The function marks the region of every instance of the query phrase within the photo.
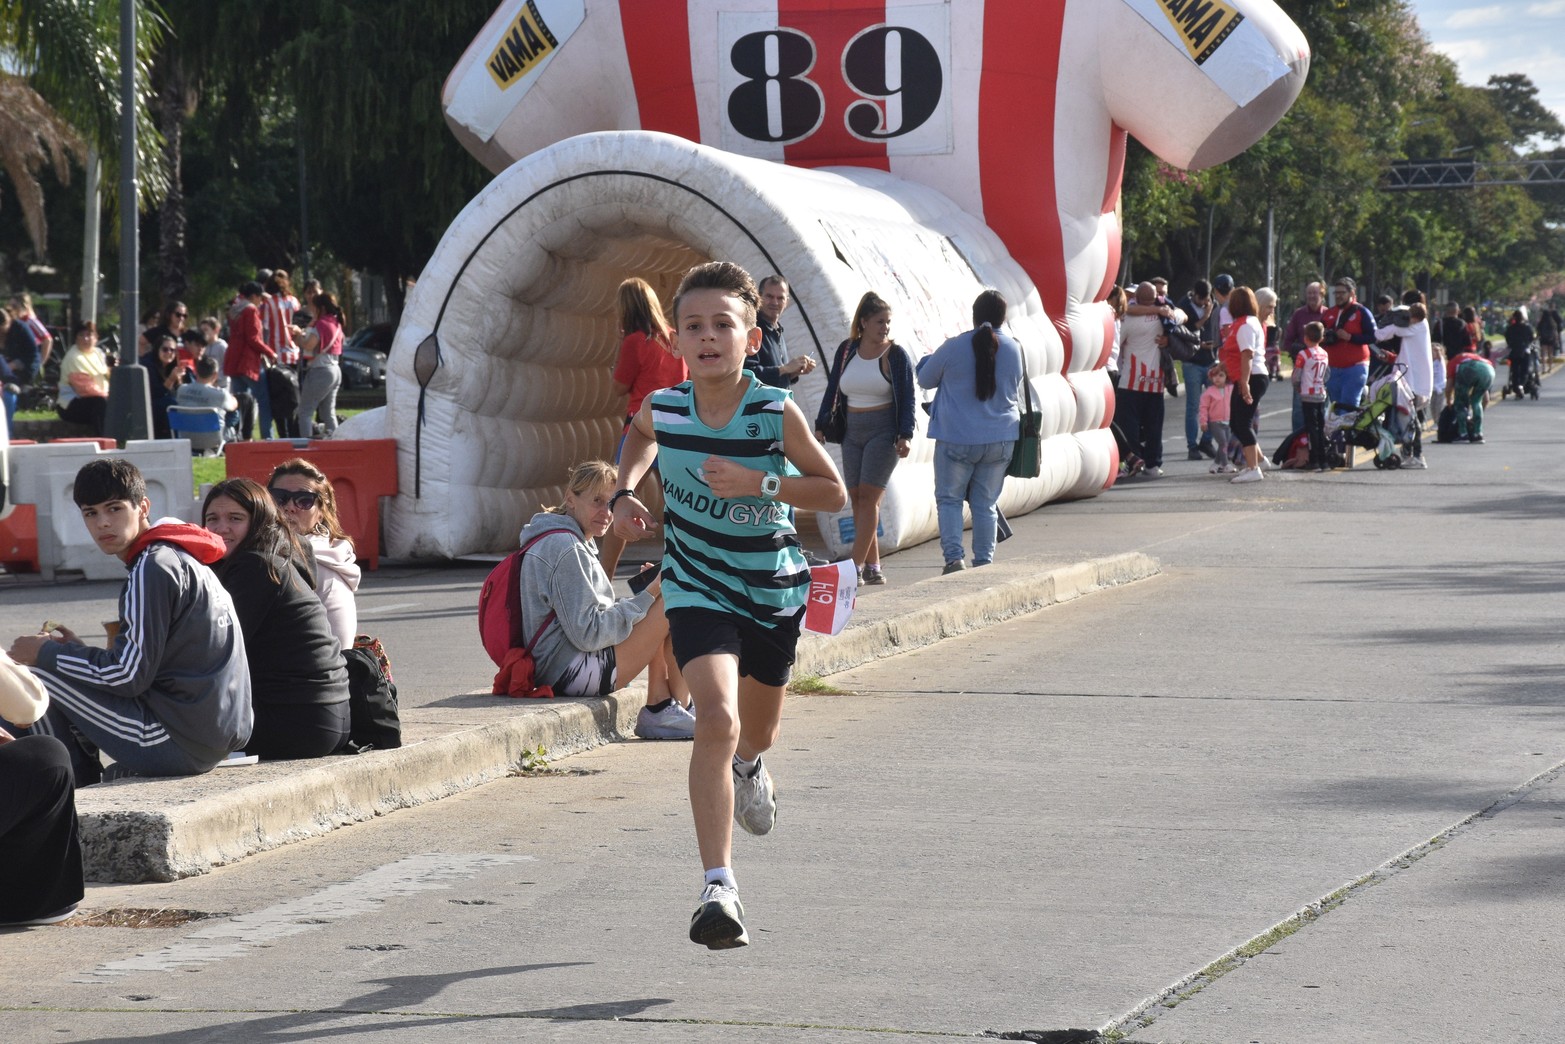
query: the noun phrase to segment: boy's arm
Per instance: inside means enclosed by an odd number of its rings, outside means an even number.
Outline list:
[[[813,438],[802,412],[791,399],[784,402],[784,455],[802,474],[781,477],[779,492],[773,499],[805,510],[836,511],[847,505],[847,491],[831,460],[820,443]],[[725,458],[710,457],[703,464],[704,477],[715,494],[725,498],[761,495],[762,471],[745,467]]]
[[[69,680],[75,680],[118,695],[138,697],[149,689],[164,659],[171,624],[182,585],[159,564],[153,548],[142,554],[127,579],[127,590],[120,600],[125,624],[110,650],[69,642],[49,641],[38,652],[38,664]]]
[[[655,435],[651,419],[651,398],[649,395],[632,420],[621,451],[618,482],[620,489],[632,490],[651,467],[656,455]],[[657,522],[644,504],[632,493],[618,498],[613,505],[614,528],[616,535],[627,541],[634,542]]]

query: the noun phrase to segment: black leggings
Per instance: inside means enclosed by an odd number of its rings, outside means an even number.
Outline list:
[[[332,704],[287,704],[255,703],[252,735],[244,750],[265,759],[293,759],[318,757],[335,753],[347,743],[350,730],[350,717],[348,701]]]
[[[0,860],[0,922],[20,921],[55,913],[84,898],[83,867],[79,842],[71,761],[65,745],[51,736],[27,735],[0,747],[0,852],[6,853]]]
[[[1255,429],[1255,418],[1260,401],[1269,384],[1269,376],[1262,374],[1250,374],[1249,379],[1249,386],[1252,402],[1246,404],[1240,390],[1241,386],[1235,382],[1231,395],[1230,420],[1232,432],[1242,445],[1249,447],[1257,445],[1257,435]]]

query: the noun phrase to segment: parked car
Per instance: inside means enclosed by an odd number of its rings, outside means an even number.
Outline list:
[[[388,354],[394,335],[394,327],[387,322],[364,327],[350,336],[344,344],[341,360],[343,384],[344,388],[376,388],[384,385]]]

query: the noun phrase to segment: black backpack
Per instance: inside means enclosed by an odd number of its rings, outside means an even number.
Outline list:
[[[344,651],[349,680],[349,696],[351,723],[348,751],[357,754],[372,749],[392,749],[402,746],[397,690],[390,673],[389,663],[379,639],[359,634],[353,647]]]

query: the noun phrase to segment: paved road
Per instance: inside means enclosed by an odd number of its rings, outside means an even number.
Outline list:
[[[754,942],[747,950],[708,954],[682,939],[698,885],[678,745],[622,744],[568,759],[558,775],[509,780],[176,884],[93,888],[90,906],[176,907],[224,915],[173,929],[52,929],[0,936],[0,962],[27,975],[5,1018],[12,1039],[274,1039],[640,1041],[865,1041],[1116,1026],[1137,1041],[1558,1041],[1565,1005],[1557,980],[1565,753],[1557,614],[1562,575],[1556,522],[1565,494],[1555,459],[1561,411],[1549,384],[1543,401],[1495,408],[1487,446],[1430,447],[1431,471],[1288,476],[1237,488],[1177,460],[1166,478],[1018,519],[1028,542],[1075,556],[1144,549],[1164,562],[1164,576],[832,678],[846,693],[793,698],[773,765],[782,794],[778,833],[737,843],[736,867]],[[473,570],[386,574],[403,601],[470,606]],[[1191,977],[1250,941],[1255,955],[1212,980]],[[1283,938],[1265,933],[1330,896],[1329,908]],[[897,585],[928,572],[916,553],[890,562]],[[449,652],[431,665],[405,652],[398,670],[455,671]],[[433,650],[451,621],[424,627]]]

